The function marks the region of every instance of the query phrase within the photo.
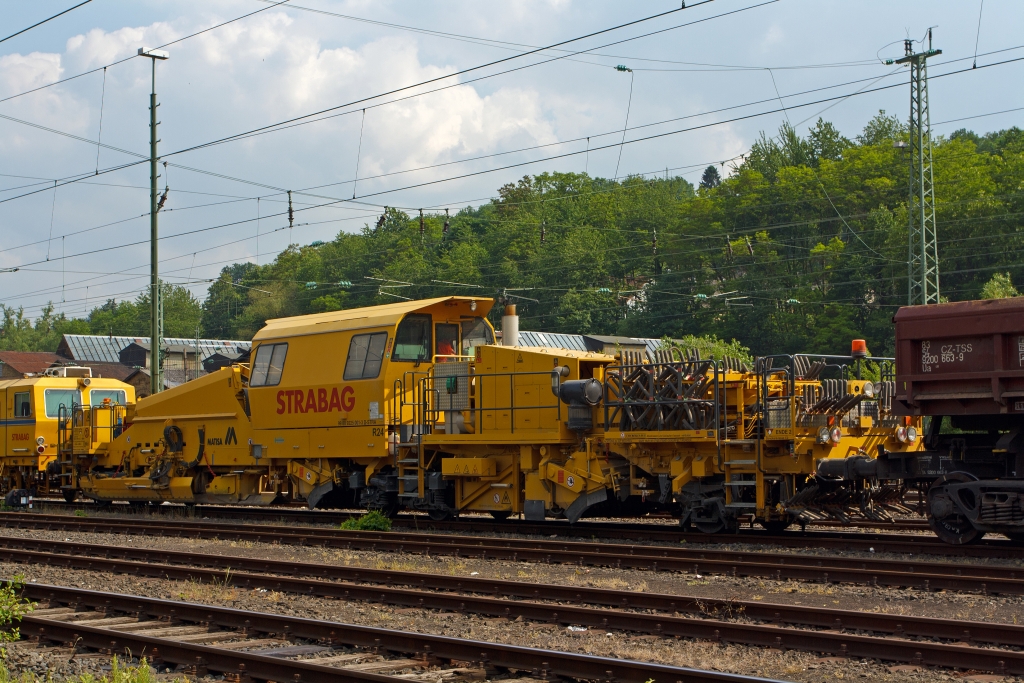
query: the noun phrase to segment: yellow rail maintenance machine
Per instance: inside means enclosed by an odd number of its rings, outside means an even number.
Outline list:
[[[67,500],[75,500],[75,487],[70,480],[62,480],[58,452],[62,437],[70,433],[70,418],[75,409],[87,405],[106,411],[106,417],[113,420],[101,438],[90,444],[82,444],[82,458],[93,457],[101,441],[108,442],[123,429],[126,407],[135,400],[134,387],[116,380],[92,377],[89,367],[66,366],[50,368],[41,373],[0,381],[0,433],[4,446],[0,467],[0,489],[8,506],[17,506],[30,496],[62,493]]]
[[[272,320],[255,336],[251,366],[235,365],[138,402],[127,430],[113,438],[103,453],[86,457],[74,452],[69,470],[86,496],[99,500],[214,502],[264,505],[283,500],[305,500],[310,507],[361,506],[393,513],[401,509],[425,510],[437,521],[468,511],[486,511],[498,518],[564,516],[571,520],[601,511],[632,515],[660,509],[679,513],[683,523],[711,532],[735,527],[740,518],[755,519],[772,528],[816,518],[885,517],[890,510],[906,511],[899,454],[920,450],[918,420],[892,416],[892,360],[869,358],[862,348],[849,357],[781,356],[758,358],[752,369],[733,359],[710,360],[673,348],[642,355],[625,351],[613,355],[520,346],[514,306],[506,307],[500,346],[486,317],[494,300],[470,297],[446,297]],[[856,378],[863,363],[881,371],[880,382]]]

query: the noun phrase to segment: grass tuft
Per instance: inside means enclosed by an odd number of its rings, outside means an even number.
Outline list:
[[[371,511],[366,514],[357,518],[351,518],[343,522],[339,527],[343,530],[390,531],[392,526],[392,520],[383,514],[377,511]]]

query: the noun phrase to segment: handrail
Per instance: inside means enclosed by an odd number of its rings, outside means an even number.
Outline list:
[[[435,400],[431,407],[428,396],[440,395],[441,391],[432,384],[437,380],[448,380],[452,378],[467,381],[467,387],[474,386],[469,380],[476,380],[475,393],[476,405],[464,410],[456,410],[451,412],[469,412],[475,415],[475,433],[483,433],[483,412],[488,411],[510,410],[509,431],[514,434],[516,425],[515,416],[516,410],[556,410],[556,419],[559,424],[562,420],[561,402],[556,400],[554,404],[545,404],[525,406],[517,406],[515,398],[516,388],[516,378],[536,376],[550,377],[551,371],[531,371],[525,372],[482,373],[471,372],[447,375],[439,377],[430,372],[418,381],[419,387],[418,393],[423,396],[422,406],[424,422],[420,423],[433,428],[437,423],[439,414],[447,411],[437,406],[439,401]],[[483,405],[484,386],[485,380],[496,380],[505,377],[509,378],[509,405]]]

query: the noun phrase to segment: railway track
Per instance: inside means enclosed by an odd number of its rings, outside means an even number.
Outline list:
[[[957,667],[1005,673],[1024,673],[1024,652],[973,645],[977,643],[1015,648],[1024,643],[1023,626],[857,612],[848,610],[781,605],[754,601],[718,600],[670,594],[650,594],[595,588],[531,583],[471,577],[428,576],[421,573],[380,570],[143,549],[28,540],[22,544],[48,550],[7,549],[7,555],[14,561],[160,578],[218,583],[249,589],[267,589],[296,594],[474,614],[509,619],[523,618],[536,621],[722,642],[947,667]]]
[[[275,681],[385,683],[471,678],[501,680],[565,678],[574,680],[639,683],[653,679],[683,683],[750,683],[767,679],[624,660],[300,618],[221,607],[40,584],[26,584],[24,596],[46,606],[22,618],[22,637],[35,639],[41,648],[49,643],[67,643],[116,655],[128,651],[161,667],[170,663],[189,675],[224,674],[225,681],[271,680]],[[422,675],[385,675],[404,671],[419,671]]]
[[[661,542],[694,545],[747,544],[850,551],[908,553],[927,555],[990,558],[1024,558],[1024,548],[1006,539],[989,539],[977,545],[953,546],[941,542],[932,535],[926,524],[912,524],[902,528],[908,531],[927,531],[928,535],[881,533],[812,531],[808,532],[791,531],[773,535],[763,530],[753,529],[731,534],[684,533],[672,524],[644,523],[581,522],[574,525],[559,521],[548,521],[540,523],[478,519],[460,519],[438,523],[415,515],[401,515],[392,522],[394,530],[524,535],[569,538]],[[276,508],[259,508],[245,509],[216,506],[196,506],[191,516],[186,517],[185,508],[178,506],[153,506],[142,510],[162,514],[177,514],[186,519],[204,518],[226,520],[244,520],[248,524],[267,522],[317,524],[336,524],[356,515],[346,513]],[[96,507],[88,504],[74,509],[94,512]],[[45,509],[67,509],[66,505],[50,506]]]
[[[248,541],[418,555],[438,555],[500,560],[597,566],[632,569],[784,579],[828,583],[847,583],[906,588],[1014,595],[1024,595],[1024,568],[990,565],[858,558],[668,546],[612,544],[592,542],[456,536],[424,533],[348,531],[332,529],[177,521],[171,523],[162,519],[79,518],[61,515],[0,513],[0,527],[17,528]],[[30,539],[0,538],[0,547],[25,547]]]

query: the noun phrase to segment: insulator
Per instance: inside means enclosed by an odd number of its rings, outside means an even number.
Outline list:
[[[384,206],[384,211],[379,218],[377,222],[376,227],[379,231],[385,224],[387,211],[388,207]]]
[[[425,225],[423,215],[423,210],[419,208],[419,226],[421,238],[425,232]]]
[[[292,191],[287,191],[288,199],[288,212],[289,228],[293,228],[294,214],[292,202]]]
[[[540,227],[540,242],[545,244],[546,238],[546,232],[545,228],[546,226],[543,220]]]
[[[446,234],[448,233],[450,225],[449,215],[449,211],[446,207],[445,212],[445,221],[443,225],[443,233]]]

